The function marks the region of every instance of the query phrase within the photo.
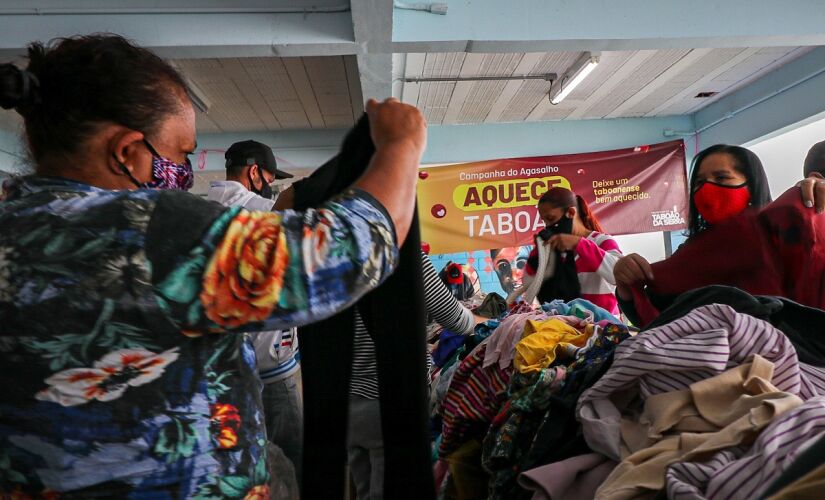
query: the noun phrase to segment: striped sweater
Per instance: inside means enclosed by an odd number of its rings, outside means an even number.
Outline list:
[[[592,232],[587,236],[582,238],[574,250],[576,269],[581,290],[581,298],[585,299],[615,315],[619,313],[618,304],[615,295],[615,281],[613,270],[617,261],[621,258],[622,254],[616,241],[609,235],[597,232]],[[538,252],[535,247],[531,253],[525,270],[526,276],[535,276],[537,270],[529,263],[536,260]],[[548,270],[552,271],[552,267],[548,265]]]
[[[440,410],[443,419],[442,432],[442,439],[439,445],[438,454],[440,458],[446,458],[468,440],[474,437],[481,439],[486,434],[491,422],[508,398],[508,388],[513,369],[510,365],[502,369],[497,362],[487,367],[483,367],[489,338],[476,347],[459,365],[454,374],[447,393]]]
[[[471,312],[457,301],[438,276],[428,256],[422,252],[422,271],[424,283],[425,304],[428,314],[438,323],[445,328],[455,333],[467,335],[473,332],[475,321]],[[353,361],[350,394],[370,399],[375,399],[379,398],[377,370],[374,344],[356,308],[355,315],[355,328]]]

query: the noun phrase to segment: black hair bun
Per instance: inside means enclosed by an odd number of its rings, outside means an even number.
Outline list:
[[[39,81],[32,73],[22,70],[13,64],[2,64],[0,67],[0,107],[7,109],[24,109],[29,106],[39,102]]]

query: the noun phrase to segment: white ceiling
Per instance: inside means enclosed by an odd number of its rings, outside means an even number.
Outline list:
[[[807,52],[810,48],[784,47],[777,48],[686,49],[602,52],[600,65],[560,105],[552,106],[547,98],[551,82],[539,80],[403,83],[401,99],[422,108],[430,124],[467,124],[471,123],[656,116],[690,114]],[[454,77],[562,74],[581,56],[580,52],[503,54],[447,53],[407,54],[403,70],[404,77]],[[719,92],[714,97],[701,99],[695,97],[700,92]]]
[[[328,57],[282,58],[185,59],[172,61],[190,81],[209,105],[208,114],[198,113],[198,131],[203,132],[275,131],[285,129],[344,128],[352,125],[356,116],[352,103],[360,101],[360,86],[358,80],[357,66],[354,55]]]
[[[360,106],[353,108],[353,102],[360,103],[361,95],[357,64],[354,56],[331,56],[327,57],[285,58],[270,57],[262,58],[186,59],[171,60],[209,107],[207,113],[196,112],[198,132],[205,133],[271,131],[290,129],[337,129],[350,127],[363,110]],[[0,110],[0,128],[7,130],[19,130],[19,116],[11,111]]]
[[[422,108],[430,124],[461,124],[654,116],[690,114],[807,52],[809,47],[777,48],[682,49],[602,52],[600,64],[580,86],[558,105],[551,105],[547,97],[551,82],[532,80],[468,82],[403,83],[401,99]],[[326,57],[278,58],[177,59],[172,61],[199,91],[209,104],[208,114],[198,113],[198,131],[204,133],[345,128],[351,126],[360,112],[361,93],[357,63],[355,56],[330,56]],[[402,67],[394,68],[398,77],[444,77],[503,76],[552,73],[562,74],[581,56],[580,52],[498,54],[460,53],[406,54]],[[14,130],[19,122],[14,113],[4,111],[0,116],[0,127]],[[711,98],[695,98],[698,92],[719,92]]]

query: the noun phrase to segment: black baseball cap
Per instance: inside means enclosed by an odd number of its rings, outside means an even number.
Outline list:
[[[293,175],[277,169],[277,163],[273,153],[270,147],[262,143],[251,140],[247,140],[232,144],[225,154],[226,161],[225,166],[228,169],[232,167],[256,165],[274,175],[276,179],[285,179],[292,178]]]

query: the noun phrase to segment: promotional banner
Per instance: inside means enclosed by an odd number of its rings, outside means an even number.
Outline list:
[[[688,209],[684,143],[680,140],[653,145],[603,152],[495,160],[422,168],[419,173],[418,202],[422,239],[429,244],[433,255],[477,250],[511,248],[532,243],[532,236],[544,227],[536,209],[537,200],[550,188],[559,186],[570,189],[586,200],[607,233],[616,235],[679,230],[684,228]]]

